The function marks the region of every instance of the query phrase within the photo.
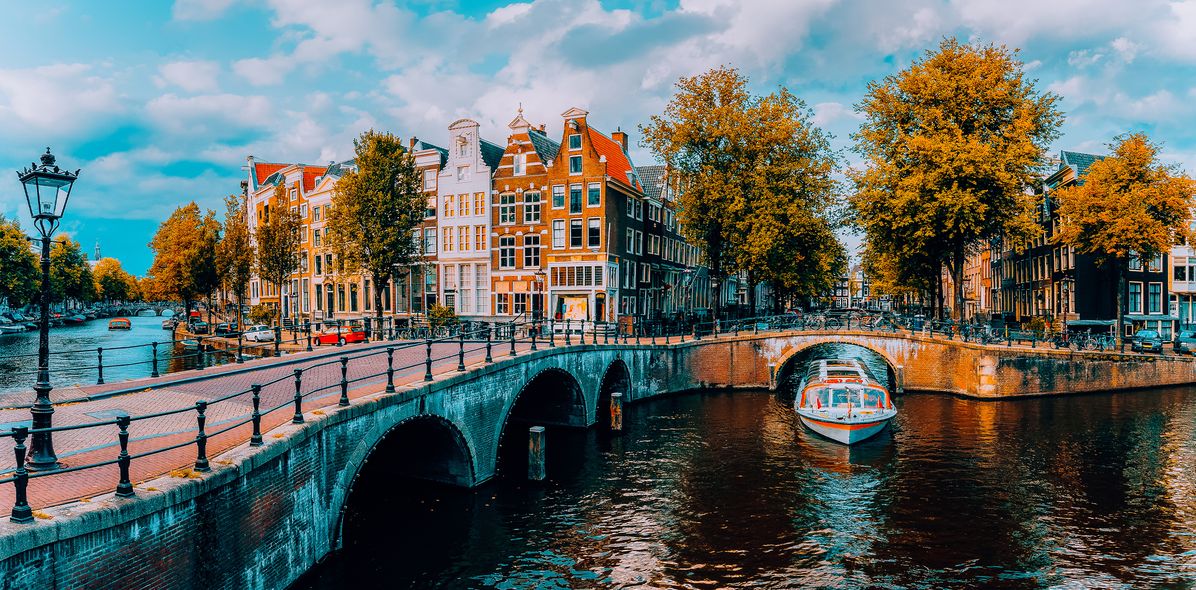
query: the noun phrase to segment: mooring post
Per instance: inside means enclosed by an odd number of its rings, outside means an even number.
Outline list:
[[[900,394],[904,393],[904,366],[899,364],[896,368],[896,393]]]
[[[250,441],[250,446],[262,446],[263,440],[261,430],[260,396],[261,388],[261,384],[255,384],[251,386],[252,392],[252,398],[253,410],[251,415],[252,419],[253,430]]]
[[[292,424],[299,424],[304,423],[304,417],[302,411],[302,403],[301,382],[303,369],[294,369],[294,387],[295,391],[293,400],[294,406],[294,413],[292,419]]]
[[[117,417],[118,433],[118,441],[120,448],[118,460],[120,478],[114,494],[118,497],[126,498],[134,496],[134,490],[130,480],[129,470],[131,459],[128,450],[130,416],[126,414]]]
[[[197,413],[197,434],[196,438],[197,450],[197,458],[195,462],[194,471],[205,472],[210,470],[209,462],[206,453],[206,448],[207,436],[205,430],[206,416],[205,414],[207,405],[206,401],[201,400],[196,402],[195,406]]]
[[[342,407],[351,405],[348,395],[348,382],[347,375],[349,358],[343,355],[340,359],[341,376],[340,387],[341,393],[338,405]]]
[[[620,392],[615,392],[611,394],[610,407],[611,430],[615,432],[621,432],[623,429],[623,413],[622,409],[623,403],[623,394]]]
[[[531,426],[529,430],[528,459],[528,479],[534,481],[541,481],[545,479],[545,429],[541,426]]]
[[[395,393],[396,389],[395,389],[393,377],[394,377],[393,359],[394,347],[387,347],[386,351],[387,355],[387,384],[385,390],[386,393]]]

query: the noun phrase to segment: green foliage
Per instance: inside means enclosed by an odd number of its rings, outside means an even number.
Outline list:
[[[256,233],[257,250],[256,269],[259,276],[281,288],[287,280],[299,267],[300,232],[303,231],[298,213],[290,210],[287,204],[286,188],[283,183],[279,183],[276,188],[266,218],[259,220]]]
[[[0,216],[0,299],[7,299],[10,305],[18,307],[33,303],[40,287],[40,273],[38,257],[31,250],[29,241],[16,220],[7,220]]]
[[[411,155],[396,136],[369,130],[354,140],[356,171],[349,171],[337,181],[327,219],[327,245],[335,255],[344,272],[353,275],[364,271],[372,276],[375,283],[380,286],[388,284],[396,269],[409,266],[421,260],[419,249],[410,237],[412,231],[423,222],[427,201],[422,191],[422,178]],[[382,316],[381,294],[383,289],[374,289],[374,307],[378,317]]]
[[[269,306],[262,304],[251,306],[248,316],[250,323],[255,324],[271,324],[275,318],[275,309]]]
[[[137,298],[138,290],[138,284],[136,278],[124,270],[118,260],[113,258],[102,258],[96,265],[93,271],[96,294],[98,298],[108,302],[117,301],[130,301]]]
[[[225,200],[226,211],[222,235],[217,252],[217,269],[222,283],[237,296],[239,304],[247,290],[252,275],[254,260],[254,246],[250,237],[245,204],[242,198],[231,194]]]
[[[50,260],[50,290],[51,302],[63,302],[70,300],[81,302],[89,302],[95,298],[95,285],[91,270],[80,244],[67,236],[63,235],[55,238],[51,249]]]
[[[1040,338],[1042,338],[1049,331],[1050,326],[1044,318],[1039,316],[1035,316],[1027,323],[1027,328]]]
[[[892,278],[908,286],[936,280],[944,263],[951,271],[955,287],[953,309],[963,311],[963,263],[966,253],[1000,235],[1018,244],[1039,231],[1033,219],[1034,200],[1026,191],[1049,144],[1057,137],[1063,117],[1056,107],[1059,97],[1050,92],[1040,93],[1026,75],[1015,53],[1003,47],[965,44],[948,39],[903,71],[869,84],[866,98],[855,108],[866,118],[855,138],[855,148],[865,159],[865,169],[849,171],[856,193],[850,197],[851,219],[863,230],[870,249],[885,253],[896,268]]]
[[[428,308],[427,318],[431,327],[436,328],[445,326],[454,325],[458,322],[458,318],[453,308],[448,306],[438,304],[434,304]]]

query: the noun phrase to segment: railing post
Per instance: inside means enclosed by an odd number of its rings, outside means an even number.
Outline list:
[[[11,521],[15,523],[29,523],[33,521],[32,511],[27,501],[28,473],[25,462],[27,449],[25,443],[29,429],[25,426],[13,427],[12,436],[15,442],[14,451],[16,468],[14,475],[15,500],[11,515]]]
[[[554,321],[550,319],[549,322],[549,347],[554,349],[555,345],[555,336]]]
[[[206,417],[205,413],[207,405],[206,401],[200,400],[195,403],[197,414],[197,423],[198,429],[196,438],[197,450],[197,458],[195,464],[194,471],[205,472],[210,470],[209,462],[206,453],[206,446],[207,436],[205,430]]]
[[[693,338],[696,342],[696,340],[700,340],[700,334],[699,329],[698,322],[693,323]]]
[[[341,371],[341,379],[340,383],[341,395],[338,405],[343,407],[351,405],[348,395],[348,386],[347,373],[349,360],[347,356],[342,356],[340,359]]]
[[[592,321],[591,326],[592,330],[591,335],[592,344],[596,345],[598,344],[597,335],[597,321]],[[583,333],[584,335],[584,330]]]
[[[652,345],[656,345],[656,326],[653,326],[650,336]]]
[[[281,356],[280,354],[281,327],[276,325],[274,328],[275,335],[274,342],[274,353],[275,357]]]
[[[305,350],[310,353],[313,349],[311,343],[311,322],[306,320],[304,330],[305,334],[306,346]]]
[[[424,378],[425,381],[432,381],[433,378],[432,373],[432,341],[431,341],[430,333],[426,340],[426,370]]]
[[[459,333],[459,350],[457,372],[464,372],[465,370],[464,356],[465,330],[460,328]]]
[[[152,355],[152,366],[150,378],[154,378],[159,377],[158,366],[158,361],[157,348],[158,344],[156,341],[151,343]]]
[[[531,332],[531,341],[530,350],[534,352],[537,350],[537,337],[539,330],[539,324],[535,324],[534,328]]]
[[[104,384],[103,373],[103,347],[97,347],[97,356],[98,362],[97,367],[98,373],[96,385],[100,385]]]
[[[387,347],[386,351],[387,353],[387,384],[385,390],[386,393],[393,393],[396,391],[393,378],[394,374],[393,363],[393,359],[394,347]]]
[[[252,392],[252,403],[253,407],[252,414],[252,426],[253,430],[250,441],[250,446],[262,446],[263,442],[261,430],[260,396],[261,388],[261,384],[253,384],[251,388]]]
[[[299,424],[304,423],[304,417],[302,411],[302,403],[301,382],[303,369],[296,368],[293,373],[294,375],[294,387],[295,391],[293,400],[294,406],[294,413],[292,419],[292,424]]]
[[[488,364],[493,362],[492,355],[492,336],[493,326],[487,325],[486,330],[486,351],[485,362]]]
[[[202,336],[197,336],[197,357],[198,369],[202,370],[205,366],[204,345]]]
[[[642,330],[641,324],[637,321],[634,326],[635,336],[635,342],[638,346],[640,343],[640,338]]]
[[[605,344],[610,344],[610,335],[609,326],[604,323],[603,330],[603,337],[604,335],[603,342]]]
[[[130,469],[131,458],[128,452],[128,448],[129,434],[128,430],[131,420],[128,415],[122,415],[117,417],[118,435],[118,439],[120,450],[118,457],[119,473],[119,480],[115,494],[117,497],[126,498],[134,496],[134,490],[130,480],[129,467]]]
[[[666,328],[664,331],[664,342],[667,346],[670,342],[670,339],[669,330]]]
[[[241,326],[238,326],[239,330],[237,336],[237,346],[236,363],[240,364],[244,362],[243,355],[243,330],[240,330]]]
[[[336,336],[337,334],[336,346],[341,346],[341,327],[339,322],[337,322],[336,325]]]
[[[571,328],[571,319],[566,319],[565,341],[565,345],[568,346],[571,344],[571,336],[570,332]]]
[[[510,356],[516,356],[516,338],[515,334],[516,330],[516,326],[514,322],[511,322],[510,329]]]

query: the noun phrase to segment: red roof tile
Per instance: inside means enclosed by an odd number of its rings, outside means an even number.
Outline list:
[[[256,161],[254,165],[257,185],[260,185],[272,174],[288,166],[288,164],[266,163],[258,163]]]
[[[304,168],[303,181],[303,189],[304,193],[314,190],[315,186],[315,179],[322,175],[327,171],[327,167],[321,166],[316,167],[308,166]]]
[[[634,173],[634,168],[629,157],[623,150],[620,144],[593,128],[587,128],[590,133],[591,144],[598,153],[606,158],[607,166],[607,175],[642,192],[643,187],[633,175],[629,177],[629,173]]]

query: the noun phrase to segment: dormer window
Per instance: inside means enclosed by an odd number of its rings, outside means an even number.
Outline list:
[[[459,157],[468,157],[470,152],[469,151],[469,139],[467,135],[462,135],[457,137],[457,149]]]
[[[568,136],[568,144],[570,150],[576,150],[581,149],[581,138],[580,134],[572,134]]]
[[[457,181],[465,181],[468,177],[468,166],[458,166],[457,169]]]

